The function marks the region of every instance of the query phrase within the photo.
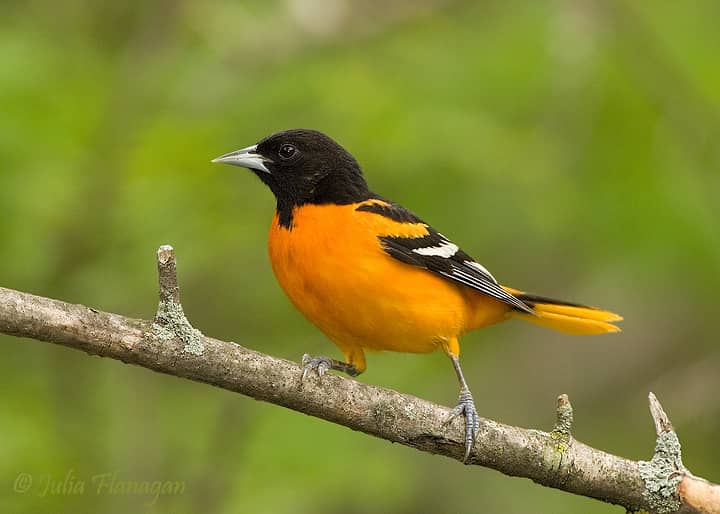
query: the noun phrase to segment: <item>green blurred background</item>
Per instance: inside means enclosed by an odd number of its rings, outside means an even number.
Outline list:
[[[686,465],[696,474],[720,481],[720,350],[717,323],[720,282],[720,149],[719,2],[451,1],[351,2],[347,0],[105,2],[4,1],[0,15],[0,285],[136,317],[152,317],[156,304],[155,250],[162,243],[174,244],[178,257],[182,300],[191,321],[206,334],[297,361],[303,353],[339,353],[294,310],[274,281],[266,254],[266,235],[273,209],[272,195],[248,171],[209,164],[210,159],[285,128],[308,127],[328,132],[356,155],[373,189],[407,206],[461,244],[507,284],[540,293],[604,306],[626,315],[622,334],[581,340],[514,321],[464,337],[463,364],[481,415],[511,424],[550,429],[557,394],[568,392],[576,410],[575,437],[597,447],[634,459],[650,458],[655,437],[645,398],[651,389],[659,396],[682,438]],[[3,336],[0,369],[3,398],[0,425],[0,511],[9,513],[168,512],[368,513],[373,512],[617,512],[621,509],[405,448],[248,398],[49,344]],[[451,406],[458,394],[454,374],[444,355],[371,354],[364,380]],[[69,472],[82,481],[102,473],[117,473],[118,480],[184,480],[184,493],[157,498],[101,493],[41,495],[37,488],[48,476],[61,483]],[[37,486],[26,495],[12,491],[19,473],[31,473]]]

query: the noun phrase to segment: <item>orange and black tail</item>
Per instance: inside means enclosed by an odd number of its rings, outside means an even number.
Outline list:
[[[611,323],[623,320],[622,316],[606,310],[567,302],[522,292],[508,288],[504,288],[509,292],[521,300],[535,311],[534,315],[517,310],[512,312],[513,317],[518,317],[536,324],[570,334],[577,335],[584,335],[619,332],[620,328]]]

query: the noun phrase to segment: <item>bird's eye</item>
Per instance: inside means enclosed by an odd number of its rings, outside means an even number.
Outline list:
[[[290,159],[296,154],[297,150],[295,146],[291,144],[285,144],[280,147],[278,152],[279,156],[283,159]]]

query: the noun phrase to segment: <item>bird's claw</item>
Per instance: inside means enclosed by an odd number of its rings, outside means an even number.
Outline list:
[[[462,388],[459,395],[458,403],[444,423],[444,426],[448,424],[456,417],[462,414],[465,418],[465,452],[463,462],[466,462],[474,445],[479,429],[479,416],[477,412],[472,394],[467,388]]]
[[[312,357],[308,354],[304,354],[301,361],[303,369],[301,379],[303,382],[312,371],[316,372],[319,377],[323,376],[328,370],[332,368],[332,359],[325,356],[320,356]]]

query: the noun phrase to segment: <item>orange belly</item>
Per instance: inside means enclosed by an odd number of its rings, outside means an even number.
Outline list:
[[[273,270],[281,286],[296,307],[348,355],[359,349],[384,350],[418,353],[433,352],[441,343],[451,340],[466,330],[503,320],[508,310],[507,306],[475,291],[444,279],[426,270],[403,263],[386,254],[380,245],[378,235],[420,236],[427,232],[423,224],[399,224],[374,213],[355,211],[357,204],[345,205],[307,205],[295,210],[292,231],[279,226],[276,214],[270,230],[269,251]]]

